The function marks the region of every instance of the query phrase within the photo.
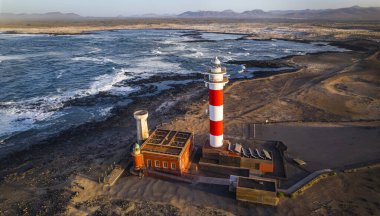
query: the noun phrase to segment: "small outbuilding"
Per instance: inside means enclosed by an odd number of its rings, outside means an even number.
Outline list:
[[[236,181],[236,196],[237,200],[252,202],[275,206],[279,203],[279,199],[277,196],[277,185],[276,180],[266,178],[254,177],[249,178],[243,177],[237,177]]]

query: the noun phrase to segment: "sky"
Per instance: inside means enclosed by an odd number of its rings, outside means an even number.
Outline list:
[[[161,14],[178,14],[186,11],[209,10],[222,11],[220,10],[231,9],[237,12],[241,12],[247,10],[257,9],[268,10],[281,10],[320,9],[350,7],[356,5],[364,7],[380,7],[380,0],[0,0],[0,12],[23,13],[42,13],[51,12],[76,13],[83,16],[116,16],[121,15],[125,16],[146,14],[150,13]]]

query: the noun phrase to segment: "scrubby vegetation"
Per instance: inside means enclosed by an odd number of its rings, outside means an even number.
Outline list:
[[[302,195],[305,191],[323,179],[324,179],[330,176],[335,176],[337,175],[336,172],[332,171],[334,172],[325,173],[320,175],[312,180],[308,183],[303,186],[296,191],[290,194],[290,196],[292,199],[297,197],[298,195]]]

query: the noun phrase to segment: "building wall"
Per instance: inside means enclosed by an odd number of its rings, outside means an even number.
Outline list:
[[[264,173],[272,173],[274,172],[274,168],[273,164],[267,163],[269,164],[265,163],[260,163],[259,168],[260,171]]]
[[[160,171],[175,174],[180,174],[180,163],[179,158],[174,156],[164,155],[157,154],[144,152],[143,154],[144,158],[144,163],[147,169],[152,169],[156,171]],[[163,165],[164,165],[164,161],[168,162],[168,168],[164,168]],[[155,167],[156,163],[155,161],[159,161],[159,167]],[[172,169],[172,163],[175,164],[176,169]],[[151,160],[152,167],[149,167],[149,160]]]
[[[226,155],[221,154],[220,156],[219,154],[219,164],[229,166],[240,167],[241,162],[241,158],[240,156],[236,156]]]
[[[188,141],[184,150],[181,156],[181,172],[184,172],[188,166],[190,161],[190,156],[193,149],[193,135]]]
[[[246,158],[242,157],[240,161],[240,167],[252,169],[261,171],[262,172],[273,172],[273,161],[271,160],[266,160],[251,158]]]
[[[260,190],[247,188],[239,187],[239,185],[236,189],[236,196],[237,200],[246,201],[255,203],[259,203],[263,204],[276,206],[278,204],[279,200],[280,199],[276,196],[276,192]]]
[[[218,174],[218,176],[225,178],[229,178],[230,175],[234,175],[239,176],[249,177],[250,173],[250,170],[245,168],[236,167],[230,166],[221,165],[216,163],[213,163],[202,158],[201,159],[199,162],[199,169],[204,172],[210,172]]]

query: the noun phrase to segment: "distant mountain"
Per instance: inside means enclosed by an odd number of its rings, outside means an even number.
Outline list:
[[[60,20],[77,20],[85,18],[75,13],[70,13],[52,12],[48,12],[50,13],[38,14],[24,14],[4,13],[0,13],[0,19],[3,20],[42,20],[40,21],[47,20],[53,21]]]
[[[231,10],[225,10],[220,12],[218,11],[198,11],[196,12],[188,11],[178,15],[178,17],[191,18],[198,18],[196,17],[202,18],[200,17],[209,18],[222,18],[227,17],[234,18],[232,17],[237,17],[241,14],[235,12]]]
[[[336,9],[316,10],[308,10],[296,11],[285,14],[286,17],[293,18],[317,19],[321,19],[344,20],[380,20],[380,7],[370,7],[366,8],[357,6],[352,6],[354,7]]]
[[[147,14],[135,15],[129,16],[119,15],[112,17],[89,17],[81,16],[77,14],[73,13],[50,12],[49,13],[37,14],[24,14],[4,13],[0,13],[0,21],[4,21],[2,20],[9,21],[64,21],[87,20],[102,20],[117,19],[140,18],[166,18],[175,17],[178,15],[174,14],[155,14],[151,13]]]
[[[137,15],[127,16],[122,16],[125,18],[131,17],[140,18],[166,18],[175,17],[178,15],[174,14],[161,14],[150,13],[146,14]]]
[[[249,10],[239,13],[231,10],[217,11],[188,11],[178,15],[168,14],[148,14],[128,16],[121,15],[113,17],[84,17],[74,13],[69,13],[53,12],[41,14],[24,14],[4,13],[0,13],[0,21],[64,21],[87,20],[123,19],[134,18],[174,18],[172,17],[181,18],[224,18],[247,19],[253,19],[262,18],[271,19],[275,18],[288,19],[304,19],[327,20],[380,20],[380,7],[364,7],[355,6],[347,8],[314,10],[307,9],[305,10],[280,10],[264,11],[259,9]]]
[[[246,16],[265,16],[268,14],[262,10],[258,9],[255,10],[245,11],[241,13],[241,15]]]
[[[333,9],[313,10],[308,9],[304,10],[284,10],[270,11],[266,12],[262,10],[255,10],[245,11],[241,13],[238,13],[231,10],[220,11],[200,11],[194,12],[188,11],[178,15],[178,17],[189,18],[277,18],[300,19],[314,19],[337,20],[380,20],[380,7],[367,7],[367,8],[356,6],[346,8]]]

